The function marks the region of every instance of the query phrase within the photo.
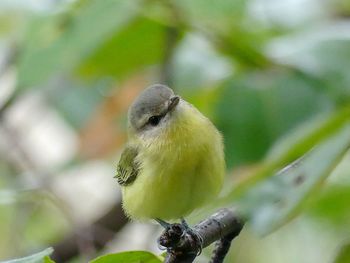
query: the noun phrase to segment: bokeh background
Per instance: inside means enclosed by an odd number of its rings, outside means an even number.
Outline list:
[[[290,134],[349,105],[350,101],[350,2],[346,0],[163,0],[0,0],[0,260],[24,256],[51,246],[55,248],[54,257],[58,262],[85,262],[101,254],[129,250],[147,250],[160,253],[156,244],[159,227],[147,222],[129,222],[122,213],[118,184],[113,178],[119,156],[126,139],[126,114],[128,106],[142,89],[153,83],[167,84],[211,119],[223,134],[225,139],[228,181],[233,180],[256,170],[275,144]],[[350,156],[345,155],[326,181],[322,190],[312,194],[313,198],[295,219],[272,233],[262,236],[248,225],[236,241],[226,262],[265,263],[315,263],[350,262]],[[198,261],[206,262],[206,251]]]

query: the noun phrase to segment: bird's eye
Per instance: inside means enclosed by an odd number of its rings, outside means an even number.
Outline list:
[[[148,123],[152,125],[153,126],[157,126],[159,123],[162,117],[163,116],[151,116],[148,121]]]

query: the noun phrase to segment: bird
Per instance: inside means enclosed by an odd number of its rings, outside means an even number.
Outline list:
[[[117,168],[116,178],[121,187],[123,209],[129,218],[137,220],[144,220],[153,219],[165,227],[168,220],[172,221],[179,219],[187,226],[184,217],[188,215],[195,210],[214,200],[222,189],[225,171],[224,148],[223,137],[213,123],[191,104],[183,99],[167,86],[160,84],[154,84],[143,90],[133,102],[128,111],[128,137],[127,142],[122,152]]]

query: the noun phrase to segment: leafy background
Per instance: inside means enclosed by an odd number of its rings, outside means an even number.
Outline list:
[[[161,230],[150,222],[128,222],[122,212],[118,185],[113,178],[117,161],[126,137],[126,111],[131,102],[143,88],[153,83],[166,83],[207,115],[223,133],[225,139],[227,166],[227,183],[220,198],[188,219],[193,223],[221,206],[234,206],[248,218],[248,223],[231,250],[226,262],[302,262],[350,262],[350,204],[349,154],[350,138],[350,6],[346,0],[230,0],[165,0],[104,0],[38,1],[0,0],[0,260],[22,257],[42,251],[23,262],[34,260],[49,262],[50,246],[54,248],[52,258],[58,262],[85,262],[98,256],[130,250],[145,250],[160,254],[155,241]],[[131,252],[99,257],[95,262],[159,262],[159,258],[148,252]],[[210,251],[205,251],[197,262],[206,262]]]

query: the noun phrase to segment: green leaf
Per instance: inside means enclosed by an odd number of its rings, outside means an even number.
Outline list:
[[[325,188],[316,199],[308,210],[308,214],[316,218],[316,219],[321,218],[326,222],[331,223],[333,227],[342,229],[343,228],[348,229],[348,225],[350,216],[350,185],[333,185]]]
[[[255,184],[263,180],[272,176],[281,169],[302,156],[317,144],[331,136],[341,128],[350,118],[350,107],[346,107],[339,110],[320,123],[312,130],[307,130],[307,132],[301,136],[298,136],[292,140],[293,143],[284,146],[280,148],[281,150],[276,154],[271,155],[267,160],[263,162],[260,168],[257,172],[246,177],[234,186],[234,188],[219,202],[223,204],[231,203],[236,199],[241,196]]]
[[[50,247],[40,252],[27,257],[12,260],[1,262],[4,263],[52,263],[53,261],[47,257],[53,252],[53,248]]]
[[[350,146],[350,124],[348,123],[335,134],[328,138],[309,152],[304,157],[274,176],[250,189],[248,193],[239,201],[244,214],[248,215],[249,220],[252,225],[259,233],[266,234],[281,226],[290,219],[296,215],[314,191],[318,189],[324,181],[338,164],[344,156]]]
[[[159,63],[163,56],[164,56],[165,44],[164,40],[166,27],[163,25],[151,20],[144,18],[139,18],[135,20],[122,30],[117,32],[111,37],[95,52],[84,61],[79,69],[79,74],[86,76],[95,76],[108,75],[120,77],[144,67]]]
[[[350,261],[350,243],[348,243],[344,245],[340,250],[333,263],[349,263]]]
[[[123,252],[114,254],[110,254],[99,257],[91,261],[90,263],[162,263],[161,259],[157,256],[149,252],[145,251],[131,251],[127,252]]]
[[[247,74],[234,78],[225,86],[219,99],[218,99],[215,122],[220,130],[224,133],[227,164],[230,167],[255,162],[262,158],[275,141],[291,131],[301,123],[307,121],[320,114],[327,112],[333,108],[333,102],[317,87],[310,81],[292,72],[286,71],[271,72],[269,71],[260,71]]]
[[[106,41],[110,35],[121,29],[132,18],[135,13],[135,6],[139,1],[130,1],[106,0],[104,1],[94,0],[92,1],[87,1],[72,14],[68,14],[57,17],[46,17],[38,19],[32,23],[27,33],[27,38],[19,59],[18,80],[18,86],[21,88],[36,85],[50,78],[53,74],[69,72],[77,67],[81,61],[89,56]]]
[[[49,256],[45,256],[44,259],[44,263],[54,263],[56,262],[52,260]]]

